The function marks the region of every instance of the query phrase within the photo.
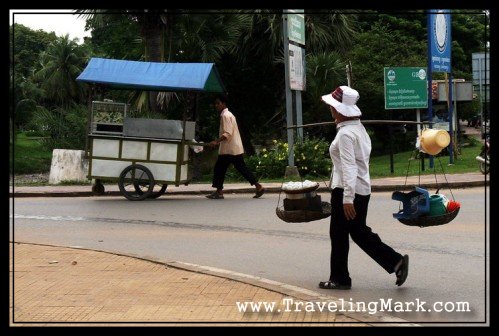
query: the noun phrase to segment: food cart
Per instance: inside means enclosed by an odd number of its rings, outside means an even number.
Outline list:
[[[204,145],[195,141],[195,121],[140,118],[131,118],[129,114],[130,108],[128,104],[109,101],[91,101],[89,106],[87,145],[86,151],[89,164],[88,178],[94,180],[92,190],[95,195],[102,195],[105,191],[101,180],[116,181],[123,196],[130,200],[141,200],[160,197],[171,183],[177,186],[183,184],[187,185],[191,180],[188,172],[189,156],[189,145]],[[185,91],[222,93],[226,91],[214,63],[169,63],[147,62],[92,58],[77,80],[96,86],[112,89],[155,91]]]

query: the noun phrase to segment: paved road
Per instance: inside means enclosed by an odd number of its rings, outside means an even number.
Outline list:
[[[317,289],[317,283],[328,276],[329,249],[328,220],[297,224],[284,223],[275,216],[274,210],[277,203],[277,195],[265,195],[263,199],[255,200],[248,195],[228,195],[226,199],[210,201],[201,196],[172,196],[144,202],[130,202],[121,197],[81,198],[20,198],[15,200],[15,240],[85,247],[170,260],[176,260],[217,267],[262,277],[334,295],[348,301],[363,302],[386,300],[413,302],[418,299],[431,303],[437,301],[469,301],[472,313],[390,313],[404,319],[418,322],[427,321],[454,321],[467,322],[484,320],[485,303],[485,193],[483,188],[453,190],[455,196],[462,204],[462,211],[453,223],[438,227],[424,229],[405,226],[391,219],[391,213],[397,211],[397,205],[390,198],[390,193],[376,193],[372,200],[369,222],[375,232],[396,249],[411,256],[410,275],[405,285],[399,289],[394,285],[395,277],[387,274],[352,244],[350,265],[354,286],[351,291],[340,293]]]

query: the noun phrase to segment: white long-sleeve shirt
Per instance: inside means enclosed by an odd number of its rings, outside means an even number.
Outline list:
[[[329,148],[330,155],[333,165],[331,180],[330,185],[331,189],[338,188],[344,189],[343,200],[343,204],[352,204],[356,193],[360,195],[369,195],[371,192],[371,186],[369,170],[369,161],[371,150],[371,141],[369,136],[359,119],[345,121],[337,124],[337,133]]]

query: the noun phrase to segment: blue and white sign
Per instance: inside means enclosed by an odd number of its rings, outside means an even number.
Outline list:
[[[431,10],[429,17],[429,23],[428,32],[430,49],[431,59],[431,67],[430,71],[437,72],[442,72],[451,73],[451,46],[452,42],[451,37],[451,15],[449,10]]]

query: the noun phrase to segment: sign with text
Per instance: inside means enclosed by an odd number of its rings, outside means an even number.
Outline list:
[[[294,90],[305,91],[305,78],[304,53],[301,47],[289,44],[289,54],[290,76],[290,89]]]
[[[428,108],[427,70],[423,67],[384,67],[384,74],[385,109],[405,109]]]
[[[288,37],[290,41],[293,41],[302,45],[305,45],[305,18],[304,14],[288,13],[288,21],[287,19],[288,27]],[[289,12],[294,11],[303,12],[303,10],[289,10]]]
[[[451,37],[451,15],[449,10],[432,10],[429,16],[429,25],[428,30],[429,44],[431,56],[431,66],[430,71],[435,72],[442,72],[451,73],[451,46],[452,42]]]

